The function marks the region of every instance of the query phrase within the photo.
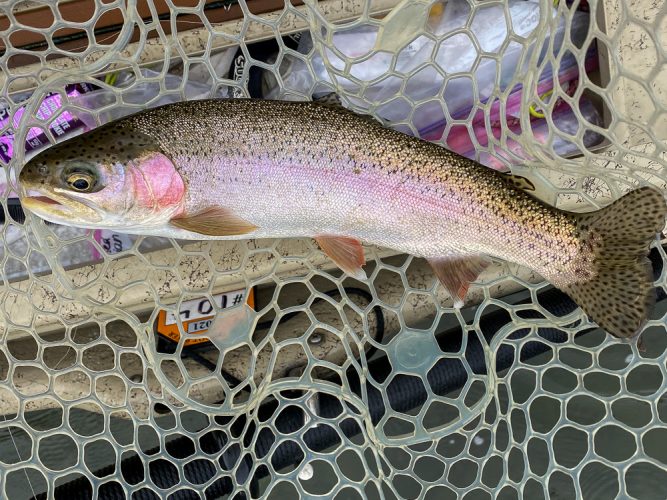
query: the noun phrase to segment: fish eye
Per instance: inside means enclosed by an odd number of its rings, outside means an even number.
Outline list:
[[[87,172],[73,172],[67,175],[66,181],[68,185],[73,189],[80,192],[85,192],[89,191],[93,188],[95,180],[91,174]]]

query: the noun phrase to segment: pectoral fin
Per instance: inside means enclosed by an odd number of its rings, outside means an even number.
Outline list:
[[[471,282],[475,280],[479,275],[490,263],[484,256],[462,256],[460,257],[451,257],[433,258],[427,259],[438,279],[445,288],[450,294],[454,300],[454,307],[461,308]]]
[[[189,216],[174,218],[170,220],[170,224],[178,228],[203,235],[212,236],[233,236],[247,234],[259,228],[255,225],[237,216],[229,210],[221,207],[212,207],[196,214]]]
[[[366,279],[367,277],[362,267],[365,263],[364,251],[360,242],[352,238],[333,236],[319,236],[314,238],[320,246],[323,252],[330,258],[345,272],[358,279]]]

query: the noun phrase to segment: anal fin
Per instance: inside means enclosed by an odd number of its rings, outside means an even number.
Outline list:
[[[314,238],[321,248],[324,253],[330,258],[346,273],[360,280],[366,279],[367,277],[362,267],[365,263],[364,251],[361,243],[357,240],[352,238],[336,236],[318,236]]]
[[[491,263],[485,256],[456,256],[454,257],[447,257],[431,258],[427,259],[437,277],[440,282],[454,299],[454,307],[461,308],[471,282],[476,280],[479,275]]]
[[[231,211],[222,207],[212,207],[191,216],[177,217],[170,220],[170,224],[178,228],[203,235],[220,237],[242,235],[255,231],[258,227],[251,223],[237,216]]]

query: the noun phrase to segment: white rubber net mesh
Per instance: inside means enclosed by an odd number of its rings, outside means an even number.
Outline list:
[[[657,0],[553,1],[308,0],[298,5],[256,2],[98,0],[89,2],[3,2],[0,25],[2,101],[0,152],[4,167],[0,371],[0,495],[9,498],[427,498],[667,498],[667,407],[664,250],[658,241],[652,252],[659,301],[642,335],[643,347],[619,342],[593,326],[576,306],[529,270],[496,261],[470,289],[465,307],[457,311],[423,260],[368,246],[365,282],[342,274],[310,240],[221,242],[183,242],[53,226],[29,216],[25,223],[11,215],[17,175],[26,158],[40,147],[118,117],[166,102],[215,96],[309,99],[335,91],[347,107],[379,117],[390,127],[434,141],[496,169],[508,169],[534,179],[539,197],[568,210],[591,210],[644,183],[665,189],[667,7]],[[229,335],[204,342],[207,319],[216,313],[229,319]],[[33,9],[43,9],[40,22],[28,22]]]

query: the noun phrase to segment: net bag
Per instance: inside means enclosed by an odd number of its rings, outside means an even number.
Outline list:
[[[650,254],[659,301],[637,343],[622,343],[603,332],[569,299],[529,269],[495,260],[472,285],[463,308],[457,309],[424,260],[382,248],[366,247],[366,281],[342,273],[311,239],[188,242],[52,225],[21,211],[16,180],[22,166],[38,150],[109,121],[154,106],[187,99],[245,97],[305,101],[335,94],[343,106],[382,121],[386,126],[442,145],[491,168],[530,177],[537,197],[564,210],[585,211],[600,208],[644,184],[665,191],[667,10],[662,2],[643,0],[508,1],[432,0],[315,1],[73,0],[4,2],[0,15],[0,154],[4,219],[0,249],[0,497],[20,498],[336,498],[510,499],[515,498],[667,498],[667,423],[664,241],[656,240]],[[213,317],[227,317],[228,333],[223,340],[206,337]]]

